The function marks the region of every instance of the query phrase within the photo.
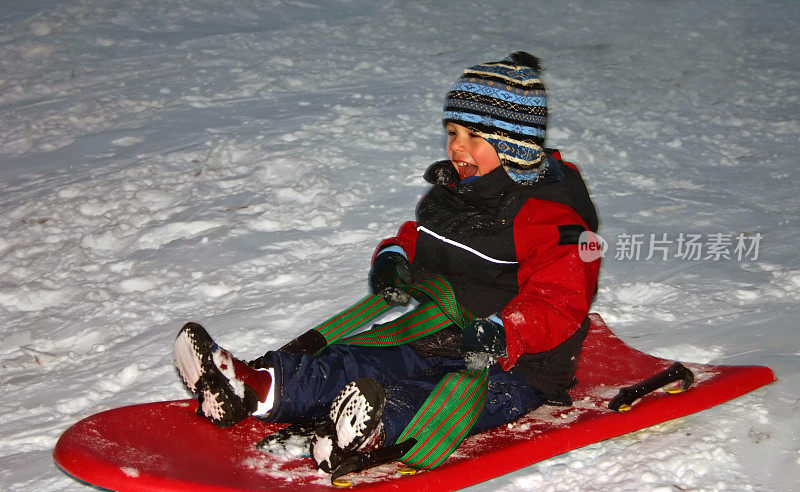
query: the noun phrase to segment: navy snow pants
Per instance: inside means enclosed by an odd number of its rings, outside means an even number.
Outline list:
[[[448,373],[465,369],[464,360],[437,356],[425,358],[409,345],[381,348],[345,345],[331,345],[318,355],[312,356],[276,351],[269,352],[263,357],[266,364],[275,368],[276,399],[275,404],[266,421],[293,423],[323,418],[329,411],[331,402],[345,385],[357,379],[367,377],[376,380],[385,387],[387,395],[386,407],[382,419],[385,429],[387,445],[395,442],[443,376]],[[486,404],[471,433],[476,433],[511,422],[544,403],[544,395],[529,385],[523,377],[511,371],[504,371],[495,363],[490,369]]]

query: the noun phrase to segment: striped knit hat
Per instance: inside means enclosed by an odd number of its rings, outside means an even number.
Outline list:
[[[495,149],[505,170],[514,181],[531,184],[543,177],[547,161],[543,148],[547,121],[547,112],[545,88],[540,78],[542,70],[538,58],[524,52],[514,52],[502,61],[485,63],[467,68],[446,96],[443,120],[464,126],[487,140]]]

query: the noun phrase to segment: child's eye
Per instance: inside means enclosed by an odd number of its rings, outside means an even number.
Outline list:
[[[482,138],[481,136],[475,133],[469,133],[469,137],[472,138]]]

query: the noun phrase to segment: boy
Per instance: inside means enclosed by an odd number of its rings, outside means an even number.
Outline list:
[[[594,207],[576,167],[560,160],[560,153],[543,148],[547,121],[546,97],[538,58],[519,51],[500,61],[467,68],[446,97],[443,120],[447,134],[447,160],[433,163],[424,176],[433,186],[417,205],[416,221],[403,224],[396,236],[379,243],[368,279],[372,290],[393,306],[408,303],[408,294],[397,285],[442,276],[451,283],[456,299],[479,317],[462,330],[452,326],[405,345],[387,348],[332,345],[315,355],[326,343],[313,329],[281,348],[245,365],[220,348],[198,324],[188,323],[175,339],[175,364],[190,390],[199,394],[202,412],[218,426],[232,425],[251,414],[274,422],[307,422],[328,418],[312,440],[312,455],[321,470],[332,472],[346,453],[394,443],[443,375],[454,371],[489,367],[487,402],[470,433],[475,433],[510,422],[545,403],[572,404],[566,391],[571,387],[581,345],[588,329],[587,313],[596,288],[599,260],[584,263],[578,255],[578,238],[585,230],[597,231],[598,222]]]

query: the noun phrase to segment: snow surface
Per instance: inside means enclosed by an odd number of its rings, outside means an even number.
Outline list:
[[[227,348],[248,359],[281,344],[365,294],[369,258],[376,243],[409,218],[425,185],[420,176],[427,164],[444,156],[440,115],[443,95],[463,67],[523,49],[543,57],[550,94],[549,144],[581,167],[601,213],[601,235],[610,243],[594,308],[624,340],[644,351],[685,361],[769,365],[780,381],[743,397],[694,415],[559,456],[480,485],[474,490],[800,490],[800,342],[800,264],[798,260],[800,120],[800,3],[763,0],[640,0],[539,2],[179,0],[5,0],[0,13],[0,467],[0,490],[84,490],[54,466],[50,453],[60,433],[81,418],[112,407],[188,396],[171,366],[171,341],[187,319],[202,322]],[[757,254],[681,258],[676,241],[680,234],[700,234],[709,249],[713,238],[761,238]],[[615,253],[625,237],[638,234],[646,241],[641,257]],[[659,249],[649,261],[647,248],[663,237],[671,241],[666,260]]]

